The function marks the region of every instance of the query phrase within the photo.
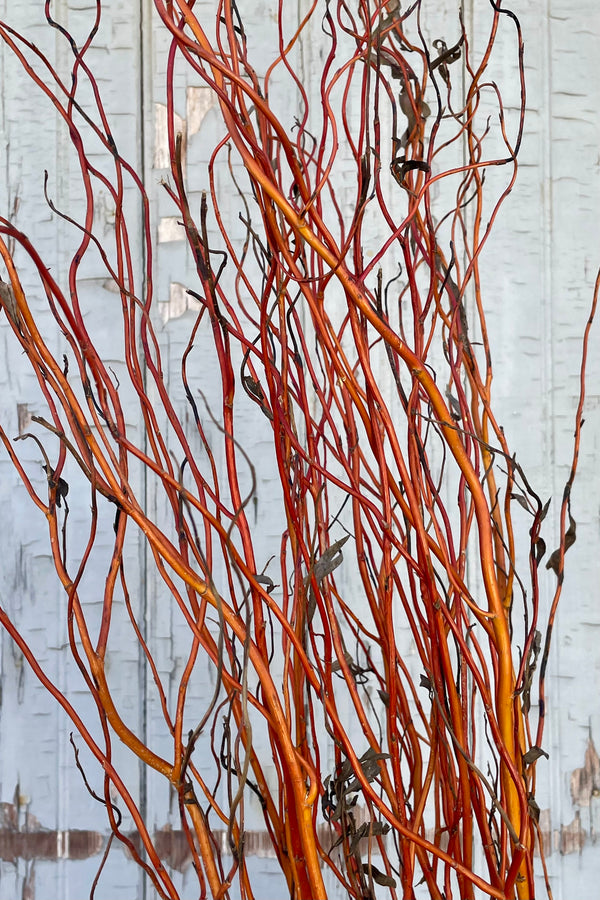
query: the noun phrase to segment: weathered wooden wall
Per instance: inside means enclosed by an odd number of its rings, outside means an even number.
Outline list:
[[[600,12],[593,0],[514,0],[525,36],[529,110],[518,185],[506,204],[484,258],[485,289],[494,350],[499,416],[535,488],[545,497],[553,496],[555,518],[570,459],[581,341],[600,255],[597,224],[600,218],[600,81],[596,75],[600,44]],[[548,763],[540,763],[537,797],[548,838],[549,864],[555,900],[595,900],[600,869],[600,847],[595,846],[600,809],[600,694],[599,585],[600,483],[597,472],[600,437],[600,337],[595,334],[592,344],[580,475],[572,498],[578,540],[569,553],[567,578],[554,644],[549,682]],[[69,744],[68,725],[3,632],[0,637],[2,687],[0,711],[0,900],[87,897],[104,839],[98,828],[104,812],[84,793]],[[104,95],[121,152],[143,172],[153,207],[157,243],[158,313],[162,346],[177,386],[179,361],[191,315],[183,289],[192,276],[183,240],[159,183],[166,165],[163,145],[165,44],[153,24],[151,0],[124,3],[104,2],[104,16],[91,61],[104,74]],[[4,48],[0,48],[0,214],[10,214],[18,197],[17,223],[32,235],[58,278],[63,277],[74,235],[41,202],[43,169],[50,171],[50,191],[58,206],[76,215],[80,188],[63,130]],[[0,602],[26,630],[41,662],[83,711],[89,703],[79,677],[61,652],[66,642],[63,595],[54,578],[44,521],[36,516],[5,453],[0,453]],[[139,570],[138,608],[145,614],[151,646],[163,672],[176,671],[185,634],[161,598],[161,585],[146,578],[142,552],[133,539],[128,549],[128,568]],[[0,320],[0,415],[15,435],[24,431],[40,399],[33,379]],[[220,126],[208,91],[183,80],[178,84],[177,107],[187,139],[187,165],[202,161]],[[124,628],[122,646],[117,647],[120,700],[140,732],[159,742],[160,719],[150,694],[146,695],[139,661]],[[57,57],[67,52],[43,24],[43,3],[0,0],[1,16]],[[118,375],[120,362],[118,339],[111,328],[111,304],[116,302],[99,271],[90,270],[88,300],[107,355]],[[260,509],[266,549],[278,531],[272,515],[276,497],[269,484],[269,446],[249,418],[247,452],[259,463]],[[103,876],[102,893],[113,900],[147,897],[139,872],[116,847]],[[152,825],[169,843],[169,800],[166,788],[151,781],[128,761],[128,782],[144,798]],[[252,866],[264,874],[263,900],[278,900],[284,888],[258,842]],[[92,14],[85,4],[56,0],[53,14],[77,31]],[[269,1],[245,12],[248,32],[255,16],[257,45],[269,41]],[[475,37],[488,5],[481,0],[465,3],[466,23]],[[85,586],[85,603],[100,604],[94,577],[103,571],[100,561]],[[514,47],[508,47],[506,71],[495,74],[499,81],[514,83]],[[453,17],[457,2],[429,3],[433,15]],[[186,871],[173,846],[170,861],[186,893]],[[194,687],[199,701],[212,690],[209,681]],[[546,602],[551,596],[554,576],[544,571]],[[97,210],[111,228],[109,200]],[[83,490],[74,471],[69,473],[72,493]],[[28,446],[32,470],[39,461],[35,445]],[[305,48],[306,79],[310,81],[310,48]],[[207,0],[207,15],[214,14],[215,3]],[[197,375],[210,391],[210,379]]]
[[[600,210],[600,84],[591,71],[600,45],[600,12],[594,2],[549,2],[513,5],[525,30],[528,116],[517,188],[508,201],[485,260],[487,298],[495,340],[496,397],[504,408],[503,422],[522,461],[541,492],[553,497],[554,524],[571,460],[574,409],[578,392],[578,368],[582,329],[587,318],[599,259],[596,221]],[[547,839],[549,869],[555,897],[596,897],[600,856],[596,843],[600,810],[600,763],[595,749],[600,747],[600,609],[599,594],[600,480],[598,470],[600,367],[600,337],[596,330],[591,348],[580,474],[573,495],[573,514],[577,522],[577,542],[569,552],[567,577],[553,647],[549,683],[549,722],[546,741],[550,759],[539,768],[538,798]],[[555,577],[544,571],[546,595],[549,599]]]

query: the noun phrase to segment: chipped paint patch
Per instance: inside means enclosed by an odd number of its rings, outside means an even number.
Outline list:
[[[581,822],[580,813],[576,812],[575,817],[571,823],[561,826],[560,830],[559,849],[562,855],[573,853],[581,853],[586,842],[587,833],[583,828]]]
[[[154,169],[170,169],[170,159],[168,139],[168,123],[167,106],[160,103],[155,103],[155,130],[153,164]],[[180,132],[183,136],[183,163],[185,166],[186,121],[174,112],[173,117],[174,131],[176,136]]]
[[[85,859],[100,853],[104,847],[106,836],[98,832],[85,830],[53,831],[49,830],[23,831],[12,831],[5,829],[0,829],[0,859],[14,864],[18,860],[67,858],[77,860]]]
[[[547,809],[541,810],[539,823],[546,858],[554,852],[558,852],[562,855],[581,854],[586,846],[597,842],[597,833],[594,824],[595,815],[593,810],[594,800],[600,796],[600,759],[591,736],[588,739],[583,766],[573,770],[570,779],[570,788],[575,817],[568,823],[560,825],[558,829],[551,828],[551,811]]]
[[[189,137],[199,132],[203,120],[209,111],[217,104],[217,100],[215,92],[209,86],[188,86],[186,94],[186,113],[188,130],[187,133]]]
[[[571,794],[574,805],[580,807],[590,807],[592,798],[600,797],[600,761],[591,735],[588,740],[583,767],[575,769],[571,775],[570,784]]]
[[[100,853],[104,847],[106,836],[99,832],[83,830],[56,831],[42,827],[38,819],[27,810],[23,813],[24,808],[29,804],[29,798],[17,794],[15,803],[0,803],[0,860],[14,864],[19,860],[48,859],[66,858],[81,860]]]
[[[157,831],[154,836],[154,844],[159,857],[172,868],[178,871],[185,871],[189,866],[192,861],[190,849],[185,833],[181,830],[174,830],[169,826],[165,826],[164,828]]]
[[[171,319],[179,318],[189,310],[198,312],[201,307],[199,302],[189,294],[185,285],[175,282],[171,282],[169,290],[169,298],[168,302],[160,304],[160,312],[162,320],[165,324]]]
[[[18,431],[19,435],[23,435],[29,428],[31,424],[31,414],[28,407],[28,404],[24,403],[17,403],[17,411]]]
[[[185,240],[185,231],[180,218],[176,216],[161,217],[158,227],[158,239],[159,243],[181,241]]]

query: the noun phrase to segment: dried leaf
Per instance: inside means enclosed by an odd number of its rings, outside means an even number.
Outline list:
[[[531,512],[530,505],[525,495],[513,492],[511,494],[511,498],[517,501],[526,511]]]
[[[342,667],[341,665],[341,661],[337,660],[331,663],[330,671],[333,673],[340,671]],[[352,669],[353,662],[353,658],[351,654],[346,651],[344,654],[344,658],[348,666]]]
[[[350,846],[350,852],[353,853],[358,849],[359,842],[363,839],[375,836],[379,836],[387,834],[390,829],[389,824],[378,821],[374,821],[361,824],[354,834]]]
[[[342,538],[331,545],[313,565],[311,571],[304,581],[305,587],[308,587],[313,575],[318,585],[329,574],[339,566],[343,560],[343,555],[340,548],[348,541],[349,535],[347,535]],[[316,598],[312,586],[309,593],[307,613],[307,622],[310,623],[313,619],[316,608]]]
[[[536,566],[538,566],[546,552],[546,543],[542,538],[538,538],[535,544],[535,560]]]
[[[431,693],[433,689],[433,685],[431,680],[426,674],[420,674],[420,686],[425,688]]]
[[[264,393],[258,381],[254,380],[250,375],[242,375],[242,382],[246,393],[257,401],[263,413],[271,420],[273,419],[273,415],[266,402]]]
[[[19,328],[19,318],[18,307],[14,293],[11,285],[0,280],[0,305],[4,310],[6,314],[13,322]]]
[[[541,648],[542,635],[540,631],[536,630],[532,644],[528,660],[524,670],[522,694],[523,700],[523,711],[527,714],[530,708],[530,699],[531,687],[533,680],[533,675],[537,665],[537,661]]]
[[[576,542],[576,522],[569,512],[569,527],[564,538],[564,554]],[[552,569],[558,577],[560,574],[560,569],[561,547],[559,546],[552,554],[546,564],[546,569]]]
[[[539,822],[540,813],[540,809],[537,803],[533,794],[528,794],[528,808],[530,817],[536,822]]]
[[[260,385],[259,382],[255,381],[250,375],[244,375],[242,380],[244,385],[248,392],[258,399],[262,401],[264,398],[264,394]]]
[[[56,500],[57,506],[61,507],[61,499],[65,499],[68,494],[69,490],[69,486],[67,482],[60,476],[56,487]]]
[[[460,404],[456,397],[455,397],[448,388],[445,393],[450,405],[450,411],[452,418],[456,421],[461,421],[462,417],[462,412]]]
[[[367,781],[371,782],[380,775],[380,769],[379,762],[390,758],[390,755],[386,753],[377,753],[373,748],[369,748],[359,760],[362,772]],[[346,791],[350,793],[361,790],[361,785],[358,778],[354,778],[347,786]]]
[[[433,41],[433,46],[440,54],[435,60],[431,62],[430,67],[432,72],[436,67],[441,66],[445,67],[458,60],[461,55],[461,47],[464,40],[464,34],[459,40],[453,47],[448,48],[444,39],[437,39]],[[443,76],[447,78],[447,73]]]
[[[549,757],[548,753],[538,746],[533,746],[523,755],[522,760],[523,764],[527,766],[533,763],[542,756],[548,759]]]
[[[269,576],[262,574],[258,574],[253,577],[258,583],[266,586],[266,592],[269,594],[274,590],[275,586],[274,582]]]
[[[382,872],[371,864],[363,864],[363,871],[368,876],[377,884],[383,886],[394,888],[396,887],[396,882],[394,878]]]
[[[340,565],[343,560],[343,556],[341,549],[350,537],[347,535],[342,538],[330,546],[314,564],[313,569],[313,573],[317,583],[320,583],[326,576],[330,574]]]
[[[57,506],[61,508],[61,502],[64,498],[66,504],[66,498],[69,492],[69,485],[60,475],[56,481],[55,478],[55,471],[44,464],[42,467],[47,474],[49,487],[54,488],[56,492],[55,497]]]
[[[358,798],[358,794],[348,799],[344,793],[337,803],[329,803],[326,811],[324,807],[323,809],[325,817],[330,821],[339,821],[342,819],[342,815],[345,814],[352,819],[352,814],[348,812],[357,804]]]

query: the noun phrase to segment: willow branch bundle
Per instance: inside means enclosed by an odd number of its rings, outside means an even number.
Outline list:
[[[322,900],[335,879],[348,898],[415,897],[422,883],[431,898],[534,897],[534,852],[540,845],[534,775],[543,735],[543,681],[549,652],[540,618],[538,578],[545,547],[540,534],[547,507],[531,488],[494,414],[491,358],[479,261],[501,205],[515,184],[525,109],[523,45],[518,19],[501,4],[490,2],[487,39],[475,54],[460,17],[446,39],[431,37],[435,16],[420,3],[314,2],[288,35],[284,2],[277,9],[277,46],[268,62],[256,55],[240,7],[223,0],[209,23],[185,0],[155,1],[158,19],[170,36],[166,83],[170,176],[163,184],[187,239],[197,275],[188,293],[197,302],[180,371],[189,414],[183,417],[163,370],[154,304],[153,230],[144,182],[119,152],[88,57],[103,11],[81,45],[45,11],[73,54],[68,80],[28,39],[1,22],[0,35],[41,96],[59,116],[76,152],[86,204],[83,218],[51,206],[80,236],[64,285],[11,218],[0,219],[0,249],[6,270],[0,298],[7,324],[37,377],[48,409],[29,434],[43,458],[47,482],[42,489],[8,433],[1,439],[34,503],[46,518],[56,571],[64,589],[70,648],[95,704],[101,739],[49,678],[4,610],[0,617],[37,675],[67,712],[104,773],[104,799],[111,828],[129,847],[162,898],[179,897],[134,795],[112,763],[114,737],[173,786],[202,897],[227,898],[233,882],[243,898],[256,898],[244,844],[246,811],[256,805],[292,898]],[[106,669],[116,605],[124,603],[160,707],[171,751],[160,753],[136,733],[114,697]],[[167,682],[137,614],[123,555],[131,529],[148,547],[149,566],[189,631],[188,654],[175,687]],[[175,112],[177,67],[214,93],[223,133],[210,152],[199,212],[194,213],[201,177],[186,164]],[[127,384],[118,383],[99,351],[86,305],[85,260],[99,257],[117,293]],[[239,412],[247,409],[272,449],[284,526],[268,561],[251,509],[258,487]],[[81,595],[83,577],[100,534],[99,516],[112,509],[114,526],[99,625],[91,622]],[[76,566],[70,562],[66,466],[76,467],[89,485],[91,509],[86,546]],[[65,345],[64,360],[40,328],[19,274],[32,266]],[[507,112],[492,74],[499,41],[513,50],[519,109]],[[573,469],[563,504],[561,545],[550,559],[561,589],[565,551],[576,534],[568,503],[579,446],[580,406]],[[142,204],[145,265],[135,258],[123,197],[132,183]],[[208,658],[215,672],[215,692],[203,710],[189,699],[189,681]],[[94,223],[94,204],[100,190],[115,204],[115,226],[107,238]],[[113,797],[130,813],[141,838],[142,855],[121,829]],[[299,50],[315,44],[322,66],[304,83]],[[143,467],[161,500],[150,509],[133,476]],[[128,426],[122,399],[126,389],[135,400],[144,440]],[[211,364],[198,376],[198,341],[211,341]],[[205,402],[195,384],[218,385],[218,404]],[[111,168],[109,175],[92,161],[98,141]],[[214,760],[212,783],[204,775],[206,758]],[[215,834],[225,831],[227,854]]]

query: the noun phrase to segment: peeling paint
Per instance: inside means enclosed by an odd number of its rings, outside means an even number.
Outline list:
[[[97,831],[74,829],[61,831],[39,828],[28,830],[0,827],[0,860],[14,864],[19,861],[68,859],[73,860],[83,860],[100,854],[105,846],[107,835]],[[164,862],[177,871],[185,871],[192,861],[190,850],[185,832],[166,826],[153,834],[153,842],[159,856]],[[247,831],[244,836],[244,855],[262,858],[274,858],[275,854],[269,834],[265,831]],[[226,830],[216,830],[211,833],[224,855],[231,855]],[[140,837],[136,831],[125,835],[137,849],[141,851]]]
[[[575,769],[571,775],[570,784],[572,799],[575,806],[582,807],[590,807],[592,798],[600,796],[600,759],[597,753],[591,735],[588,740],[583,767]]]
[[[169,289],[169,298],[168,302],[160,304],[160,312],[162,320],[165,324],[171,319],[176,319],[181,317],[186,311],[191,310],[195,312],[199,311],[200,307],[200,303],[188,293],[185,285],[175,282],[171,282]]]
[[[188,86],[186,94],[186,112],[188,128],[187,133],[189,137],[199,132],[203,120],[208,112],[216,105],[217,101],[215,92],[209,87],[205,86]]]
[[[35,900],[35,866],[31,865],[25,875],[22,887],[21,900]]]
[[[17,403],[17,409],[18,431],[19,435],[23,435],[29,428],[31,424],[31,415],[27,403]]]
[[[20,815],[21,808],[15,803],[1,803],[0,808],[0,860],[14,864],[18,861],[67,859],[82,860],[101,854],[106,844],[107,834],[97,831],[74,829],[64,831],[43,828],[35,817],[27,812],[24,818]],[[152,840],[159,857],[174,870],[183,872],[193,863],[186,833],[166,825],[154,832]],[[244,855],[260,858],[277,858],[270,835],[266,830],[249,830],[244,833]],[[214,829],[210,834],[224,856],[231,856],[227,829]],[[318,826],[319,839],[325,849],[335,840],[336,835],[328,824]],[[136,830],[125,835],[138,852],[142,851],[140,836]],[[357,822],[368,820],[369,814],[367,808],[359,808]],[[369,842],[365,840],[360,843],[366,853]]]
[[[168,140],[168,118],[166,105],[159,103],[155,103],[155,135],[154,148],[153,167],[157,169],[170,169],[170,158]],[[181,133],[183,136],[183,163],[185,167],[186,123],[184,119],[174,113],[173,117],[175,134]]]
[[[185,240],[185,233],[180,217],[173,216],[163,217],[159,220],[158,230],[158,239],[159,243],[181,241]]]
[[[192,860],[190,850],[185,833],[181,830],[174,830],[167,825],[166,827],[156,832],[154,836],[154,845],[159,856],[164,862],[177,871],[185,871],[189,866]]]
[[[576,812],[575,817],[571,823],[561,826],[560,833],[559,850],[562,855],[573,853],[581,853],[585,844],[587,835],[581,824],[580,813]]]
[[[544,852],[546,856],[550,855],[554,849],[554,836],[552,832],[552,821],[550,809],[545,808],[540,810],[539,820],[538,821],[539,833],[542,840]],[[539,852],[539,848],[536,844],[535,852]]]
[[[27,810],[30,800],[19,793],[19,785],[15,791],[15,802],[0,803],[0,860],[15,864],[19,860],[48,859],[66,858],[73,859],[83,859],[100,853],[104,846],[106,836],[99,832],[83,830],[58,831],[44,828],[36,817]]]
[[[0,859],[14,864],[19,860],[42,859],[65,859],[80,860],[99,854],[104,847],[106,836],[99,832],[84,830],[54,831],[50,830],[24,831],[13,831],[5,829],[0,829]]]

